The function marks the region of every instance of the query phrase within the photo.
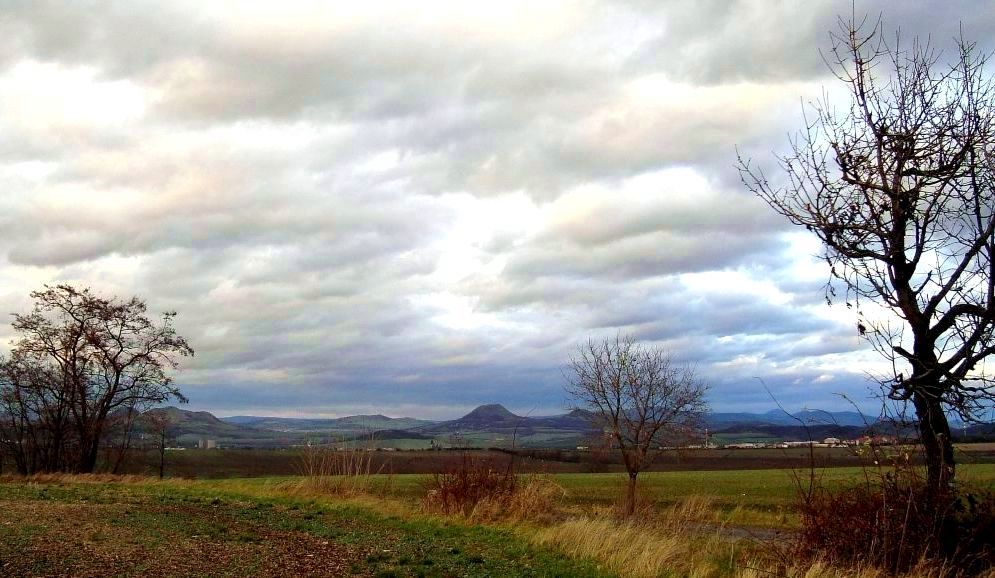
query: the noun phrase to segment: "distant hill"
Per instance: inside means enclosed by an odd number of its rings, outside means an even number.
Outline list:
[[[859,426],[849,426],[816,424],[811,426],[764,424],[740,424],[721,429],[713,433],[718,436],[728,438],[736,437],[751,438],[767,438],[782,441],[821,441],[826,438],[855,439],[866,433],[866,428]]]
[[[340,418],[296,418],[241,416],[236,416],[221,418],[224,422],[258,429],[282,432],[330,432],[350,434],[380,430],[407,430],[436,423],[431,421],[405,417],[397,418],[377,414],[351,416]]]
[[[720,428],[738,424],[765,424],[789,426],[816,425],[831,425],[864,427],[875,424],[877,420],[877,416],[866,416],[854,411],[832,412],[817,410],[805,410],[790,414],[784,411],[776,409],[763,413],[748,413],[738,412],[730,413],[714,412],[706,415],[706,423],[710,429]]]
[[[533,417],[516,415],[499,404],[486,404],[478,407],[460,418],[417,428],[413,430],[426,435],[435,436],[450,443],[482,447],[539,447],[568,448],[588,444],[588,439],[595,433],[592,427],[592,414],[582,410],[575,410],[562,415]]]
[[[591,429],[595,414],[584,410],[578,409],[562,415],[533,417],[516,415],[499,404],[486,404],[478,407],[460,418],[417,428],[417,431],[428,433],[444,433],[462,431],[511,431],[528,432],[540,429],[556,429],[568,431],[585,431]]]
[[[165,416],[172,427],[185,433],[218,437],[222,435],[227,436],[236,436],[247,433],[258,433],[251,429],[239,425],[226,423],[207,411],[188,411],[173,407],[150,409],[145,415]]]
[[[150,409],[145,415],[161,415],[166,417],[170,423],[171,435],[176,438],[182,443],[193,443],[202,438],[220,440],[271,440],[275,438],[273,433],[223,421],[206,411],[189,411],[174,407]]]
[[[479,447],[570,448],[580,445],[590,445],[600,430],[595,424],[595,414],[579,408],[560,415],[532,416],[517,415],[500,404],[488,404],[479,406],[458,419],[439,422],[410,418],[393,418],[378,414],[325,419],[237,416],[220,419],[205,411],[194,412],[172,407],[150,410],[168,415],[174,434],[181,443],[189,444],[203,438],[216,439],[221,446],[285,447],[310,441],[328,443],[374,439],[377,444],[394,447],[429,447],[430,443]],[[709,433],[722,443],[751,440],[788,441],[820,440],[829,437],[852,439],[868,433],[868,424],[877,434],[913,436],[914,430],[867,419],[856,412],[828,412],[808,410],[789,415],[779,409],[764,413],[718,412],[705,416]],[[982,424],[956,429],[955,434],[973,439],[995,438],[995,425]],[[390,440],[408,442],[394,444]]]
[[[962,424],[952,432],[954,438],[969,441],[991,441],[995,440],[995,423],[985,423],[981,424],[976,424],[966,425]]]
[[[526,424],[531,418],[515,415],[500,404],[489,404],[480,406],[458,419],[420,427],[418,431],[428,433],[443,433],[461,431],[487,431],[513,429],[518,428]]]
[[[378,430],[371,433],[358,435],[347,441],[386,440],[433,440],[433,436],[427,435],[409,430],[387,429],[389,430]]]

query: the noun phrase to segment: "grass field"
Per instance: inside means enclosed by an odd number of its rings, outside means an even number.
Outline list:
[[[673,506],[691,497],[706,499],[718,520],[735,525],[774,528],[791,528],[797,523],[792,508],[799,483],[807,484],[810,472],[805,470],[767,470],[739,470],[668,472],[647,472],[639,476],[639,494],[660,509]],[[618,473],[585,474],[581,472],[549,475],[564,491],[560,504],[565,514],[588,514],[600,512],[613,506],[623,492],[626,476]],[[433,476],[428,474],[374,475],[368,489],[371,494],[410,508],[416,508]],[[286,477],[205,480],[198,482],[197,487],[229,491],[275,492],[295,478]],[[959,475],[963,483],[995,489],[995,464],[969,464],[960,466]],[[814,472],[820,483],[837,484],[858,479],[865,474],[865,469],[851,468],[819,468]]]
[[[542,522],[476,524],[467,519],[424,514],[419,507],[432,476],[423,474],[369,476],[357,491],[329,494],[313,489],[296,476],[191,480],[171,479],[76,477],[0,478],[0,576],[333,576],[346,575],[369,576],[755,576],[756,560],[768,557],[773,530],[789,532],[797,522],[792,506],[797,482],[792,471],[768,470],[653,472],[640,475],[641,495],[656,508],[639,526],[613,521],[612,508],[625,478],[618,474],[551,474],[546,476],[564,489],[552,518]],[[958,476],[967,483],[995,489],[995,464],[961,465]],[[829,484],[858,478],[864,472],[856,467],[814,470]],[[810,576],[839,576],[831,571]]]

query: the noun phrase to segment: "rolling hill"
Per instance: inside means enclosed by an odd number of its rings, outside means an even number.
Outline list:
[[[203,438],[214,439],[223,446],[284,447],[311,441],[324,443],[371,441],[377,445],[388,447],[420,447],[458,445],[478,447],[568,448],[589,444],[599,431],[594,425],[594,414],[581,409],[558,415],[534,416],[517,415],[500,404],[485,404],[456,419],[438,422],[410,418],[393,418],[378,414],[326,419],[238,416],[219,419],[208,412],[194,412],[173,407],[150,410],[166,414],[173,424],[174,434],[182,444],[190,445]],[[712,413],[707,416],[706,424],[713,439],[725,443],[744,441],[800,441],[833,437],[852,439],[864,434],[868,428],[868,420],[856,412],[805,411],[790,415],[778,410],[765,413]],[[873,423],[878,433],[888,430],[887,424]],[[990,434],[988,430],[979,427],[969,433]]]
[[[706,423],[710,429],[718,429],[735,425],[750,424],[763,424],[787,426],[830,425],[864,427],[877,423],[877,418],[873,416],[866,416],[854,411],[834,412],[818,410],[804,410],[791,414],[776,408],[765,413],[752,413],[736,412],[730,413],[712,412],[706,418]]]
[[[225,417],[220,419],[228,423],[265,430],[285,432],[340,432],[350,434],[380,430],[406,430],[429,425],[436,422],[405,417],[397,418],[377,414],[375,415],[359,415],[340,418],[297,418],[242,416]]]

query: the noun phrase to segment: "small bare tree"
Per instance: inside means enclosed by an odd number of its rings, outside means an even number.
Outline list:
[[[158,476],[161,480],[164,477],[167,445],[169,441],[174,433],[175,425],[167,411],[147,411],[141,415],[145,433],[150,437],[153,446],[156,452]]]
[[[618,336],[597,341],[591,340],[579,347],[568,366],[566,391],[585,409],[591,410],[620,451],[629,477],[626,494],[625,513],[630,516],[635,512],[637,475],[650,465],[665,443],[674,443],[688,438],[701,428],[707,405],[705,401],[706,385],[699,379],[693,366],[674,362],[666,350],[638,345],[631,336]]]
[[[856,330],[890,361],[894,371],[881,379],[890,398],[913,404],[925,453],[929,486],[938,491],[954,479],[954,458],[946,410],[968,420],[976,418],[993,397],[991,374],[985,371],[985,361],[995,350],[995,108],[995,90],[991,75],[985,72],[986,56],[978,54],[973,44],[958,39],[953,57],[944,65],[939,52],[925,42],[902,43],[898,34],[889,42],[880,25],[841,19],[827,63],[849,93],[848,107],[827,96],[812,105],[807,127],[792,143],[792,152],[779,159],[786,184],[771,183],[763,172],[740,158],[740,170],[747,187],[792,223],[806,228],[822,241],[833,280],[827,285],[827,301],[837,298],[834,286],[844,287],[846,304],[861,313]]]

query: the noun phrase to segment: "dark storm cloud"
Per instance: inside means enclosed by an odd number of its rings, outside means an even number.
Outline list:
[[[995,15],[988,5],[970,0],[898,3],[881,0],[860,0],[851,4],[831,1],[799,2],[769,2],[762,0],[707,0],[696,2],[632,2],[634,8],[655,14],[661,24],[656,38],[646,44],[634,61],[633,66],[659,66],[676,76],[690,81],[711,84],[737,82],[773,82],[826,77],[827,69],[823,55],[831,59],[829,32],[838,33],[838,17],[862,19],[866,16],[867,31],[880,19],[891,33],[887,38],[893,41],[895,30],[900,30],[903,39],[929,38],[942,47],[963,30],[965,39],[981,42],[982,51],[991,51],[995,29]]]

